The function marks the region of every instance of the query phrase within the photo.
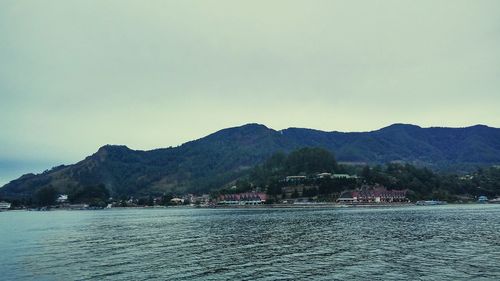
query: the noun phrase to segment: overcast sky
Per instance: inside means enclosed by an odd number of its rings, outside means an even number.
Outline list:
[[[58,164],[70,164],[82,159],[105,144],[125,144],[134,150],[173,146],[201,137],[222,128],[256,122],[275,129],[306,127],[330,131],[364,131],[377,129],[393,123],[410,123],[422,126],[446,126],[461,127],[480,123],[500,128],[500,1],[435,1],[352,1],[231,1],[81,1],[57,0],[44,1],[0,0],[0,185],[28,172],[38,172]]]

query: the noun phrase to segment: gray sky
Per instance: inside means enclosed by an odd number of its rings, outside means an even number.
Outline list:
[[[30,171],[38,172],[57,164],[75,162],[94,152],[103,144],[125,144],[134,149],[149,149],[174,145],[198,138],[222,128],[255,122],[277,129],[292,127],[309,127],[323,130],[356,131],[374,130],[392,123],[410,123],[422,126],[466,126],[480,123],[499,128],[500,84],[500,1],[422,1],[268,1],[100,1],[46,1],[0,0],[0,185]]]

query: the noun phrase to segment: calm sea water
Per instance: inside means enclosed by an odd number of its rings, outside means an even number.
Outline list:
[[[500,205],[472,205],[355,209],[132,209],[100,211],[0,212],[0,280],[319,280],[500,280]]]

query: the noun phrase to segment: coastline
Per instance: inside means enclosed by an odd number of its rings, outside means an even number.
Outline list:
[[[73,209],[69,208],[30,209],[20,209],[2,210],[1,212],[25,211],[30,212],[40,212],[63,211],[105,211],[114,210],[155,209],[327,209],[350,208],[389,208],[418,207],[428,207],[466,205],[500,205],[500,204],[488,204],[473,202],[475,203],[451,203],[440,205],[420,205],[413,203],[394,203],[386,204],[376,203],[354,204],[324,203],[288,204],[270,204],[248,205],[221,205],[199,206],[182,205],[172,206],[136,206],[104,208]]]

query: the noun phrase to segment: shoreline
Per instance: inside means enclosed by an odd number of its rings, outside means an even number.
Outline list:
[[[480,205],[498,205],[496,204],[468,203],[452,203],[440,205],[418,205],[414,203],[389,203],[383,204],[377,203],[355,204],[321,203],[317,204],[271,204],[249,205],[223,205],[201,206],[177,205],[179,206],[146,206],[126,207],[98,208],[82,209],[60,208],[53,208],[41,210],[35,209],[22,209],[2,210],[1,212],[23,211],[32,212],[63,211],[103,211],[117,209],[115,210],[138,209],[213,209],[327,209],[350,208],[398,208],[415,206],[418,207],[433,206]]]
[[[349,204],[327,203],[317,203],[315,204],[271,204],[249,205],[223,205],[209,206],[205,207],[205,206],[198,208],[210,208],[215,209],[220,208],[227,209],[238,208],[236,209],[255,208],[356,208],[379,207],[394,207],[417,206],[413,203],[393,204]]]

